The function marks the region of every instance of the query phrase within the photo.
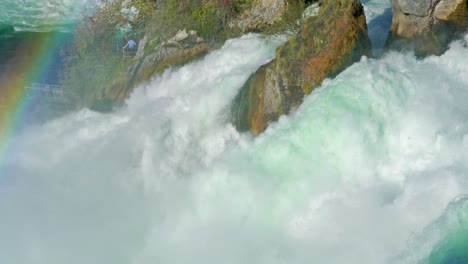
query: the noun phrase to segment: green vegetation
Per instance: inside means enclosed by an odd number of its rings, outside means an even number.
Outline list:
[[[103,0],[91,9],[93,13],[87,15],[82,19],[82,23],[77,27],[74,44],[68,52],[67,61],[67,66],[63,75],[62,81],[65,88],[71,90],[70,94],[74,94],[76,98],[71,98],[76,101],[79,106],[84,106],[93,107],[94,100],[99,97],[106,87],[112,83],[115,78],[126,74],[129,63],[128,61],[122,60],[121,49],[123,45],[123,39],[116,39],[116,35],[123,26],[130,26],[136,34],[143,32],[146,22],[154,12],[154,1],[140,0],[124,1],[126,0]],[[130,12],[132,5],[134,11]]]
[[[231,11],[236,14],[242,13],[243,11],[248,9],[251,8],[253,0],[238,0],[236,1],[232,1],[231,6]]]
[[[178,30],[182,29],[193,30],[197,31],[198,35],[208,41],[220,43],[230,37],[236,36],[235,29],[228,28],[228,21],[238,14],[249,8],[254,0],[166,0],[160,2],[147,26],[147,32],[151,39],[163,40],[172,37]]]

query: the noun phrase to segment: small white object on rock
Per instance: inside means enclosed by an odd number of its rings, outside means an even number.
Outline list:
[[[189,37],[188,33],[187,33],[186,29],[182,29],[184,30],[179,30],[174,37],[169,40],[169,42],[178,42],[183,40]]]
[[[303,19],[306,19],[310,17],[317,16],[319,13],[321,8],[319,3],[315,3],[306,8],[303,14]]]

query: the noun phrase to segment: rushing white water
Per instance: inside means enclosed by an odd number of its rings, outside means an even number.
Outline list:
[[[121,264],[237,263],[254,264],[298,263],[423,263],[455,233],[467,230],[468,199],[458,195],[468,193],[468,64],[468,38],[454,43],[445,55],[418,60],[413,55],[389,52],[378,59],[363,59],[314,92],[296,112],[274,124],[258,138],[236,132],[227,120],[229,104],[251,72],[272,58],[278,41],[264,42],[253,34],[228,42],[223,48],[190,65],[169,71],[146,86],[138,88],[128,101],[128,107],[111,114],[101,114],[85,110],[28,130],[15,138],[15,152],[8,157],[5,174],[0,180],[0,263],[22,264],[105,263]]]

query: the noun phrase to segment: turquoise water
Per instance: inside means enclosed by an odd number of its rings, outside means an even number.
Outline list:
[[[468,263],[468,229],[461,229],[459,230],[455,230],[454,233],[448,234],[444,239],[433,251],[429,259],[428,263],[433,264],[459,264]]]
[[[87,1],[88,0],[0,0],[0,29],[1,30],[7,27],[14,27],[14,31],[38,31],[42,32],[53,31],[69,31],[72,26],[79,17]]]
[[[79,264],[86,263],[141,264],[218,263],[235,264],[370,263],[466,263],[468,206],[468,122],[468,36],[453,43],[449,51],[441,56],[418,60],[410,53],[387,52],[375,59],[365,57],[332,80],[327,80],[291,115],[282,117],[257,138],[237,132],[228,121],[230,103],[251,73],[273,58],[280,39],[265,41],[254,34],[227,42],[223,47],[200,60],[179,68],[171,69],[137,89],[127,101],[127,106],[113,113],[103,114],[86,109],[29,129],[12,138],[16,147],[9,155],[0,172],[0,263]],[[387,21],[372,24],[374,19],[381,19],[388,8],[387,1],[368,1],[366,5],[375,49],[380,52],[380,33],[386,32]]]

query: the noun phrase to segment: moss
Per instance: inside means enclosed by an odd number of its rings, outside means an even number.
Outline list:
[[[297,33],[305,23],[298,23],[298,21],[302,21],[304,12],[308,6],[320,1],[322,0],[286,0],[286,11],[282,13],[281,19],[278,21],[276,21],[271,25],[260,31],[264,35],[291,35],[292,38]],[[311,17],[307,19],[312,19],[315,17]]]
[[[224,25],[220,23],[226,12],[217,1],[210,1],[204,0],[202,5],[195,8],[191,13],[191,20],[195,23],[191,26],[203,37],[209,39],[213,39],[215,38],[214,34],[218,34],[223,29]]]
[[[254,1],[252,0],[233,0],[232,2],[231,0],[232,7],[231,7],[233,12],[236,14],[241,14],[246,10],[250,9],[252,6]],[[226,2],[228,2],[227,0]]]

